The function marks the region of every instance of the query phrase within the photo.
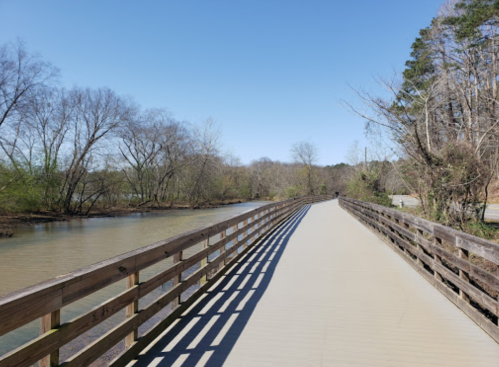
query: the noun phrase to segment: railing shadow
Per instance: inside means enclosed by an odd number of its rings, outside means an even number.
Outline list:
[[[242,259],[220,280],[210,289],[200,301],[193,306],[165,332],[154,346],[139,357],[133,367],[162,367],[166,366],[185,367],[201,366],[212,367],[223,365],[244,329],[259,301],[269,285],[277,265],[288,243],[289,239],[310,208],[310,204],[301,209],[291,218]]]

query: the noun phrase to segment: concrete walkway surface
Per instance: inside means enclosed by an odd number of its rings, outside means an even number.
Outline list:
[[[387,245],[341,208],[335,200],[306,207],[237,264],[195,305],[133,363],[135,367],[177,366],[254,366],[375,366],[398,367],[406,366],[499,367],[499,345],[415,271]]]

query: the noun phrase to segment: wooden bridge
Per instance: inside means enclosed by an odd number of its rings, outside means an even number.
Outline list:
[[[37,362],[42,366],[124,365],[145,366],[492,366],[499,366],[498,294],[499,290],[499,245],[390,209],[349,199],[332,200],[327,196],[294,199],[265,206],[209,227],[197,230],[148,246],[4,297],[0,299],[0,335],[15,331],[33,320],[41,319],[41,333],[39,337],[0,358],[0,366],[26,366]],[[120,280],[126,282],[126,290],[73,320],[61,322],[61,309]],[[114,323],[101,336],[85,339],[90,330],[113,319]],[[165,266],[158,274],[139,280],[139,273],[157,263]]]

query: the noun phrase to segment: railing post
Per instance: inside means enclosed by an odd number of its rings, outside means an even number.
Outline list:
[[[209,238],[208,238],[202,242],[202,249],[205,249],[209,247]],[[200,280],[200,285],[201,285],[205,284],[208,278],[208,274],[205,274]],[[209,261],[208,257],[207,257],[202,260],[201,261],[201,268],[202,268],[207,265]]]
[[[269,216],[267,216],[265,222],[266,224],[265,229],[266,227],[265,231],[268,231],[270,227],[270,223],[271,215],[269,215],[271,211],[270,207],[269,209],[266,210],[265,214]]]
[[[232,241],[232,247],[237,246],[239,241],[238,236],[236,236]],[[239,228],[239,224],[235,224],[232,229],[234,234]],[[231,256],[230,254],[230,259],[231,259],[237,254],[234,252],[232,252]],[[229,261],[229,258],[227,258],[224,260],[225,264]]]
[[[243,231],[243,236],[244,240],[243,249],[247,248],[247,241],[246,237],[248,233],[247,229],[245,229],[244,233]],[[243,226],[245,227],[248,223],[248,219],[245,219],[243,222]]]
[[[459,275],[462,280],[468,283],[469,283],[469,273],[466,272],[460,269],[459,270]],[[469,252],[466,250],[460,248],[459,251],[459,257],[466,260],[469,260]],[[469,303],[470,299],[468,295],[461,289],[460,290],[460,296],[465,302]]]
[[[262,222],[261,218],[263,213],[261,212],[260,212],[257,217],[258,218],[257,225],[258,230],[257,235],[256,237],[260,237],[260,236],[262,232]]]
[[[421,237],[422,239],[423,237],[423,231],[422,231],[419,229],[417,229],[416,245],[416,248],[421,252],[423,252],[423,249],[419,242]],[[418,265],[423,266],[424,266],[424,264],[420,258],[418,256],[416,261]],[[407,223],[406,226],[407,227],[408,227]]]
[[[129,348],[138,338],[138,328],[135,328],[132,332],[125,337],[125,348]],[[138,311],[138,306],[139,300],[137,299],[130,304],[126,307],[126,317],[129,318],[135,315]],[[127,289],[132,288],[139,284],[139,272],[135,272],[137,273],[132,274],[127,277]]]
[[[254,215],[251,220],[252,227],[251,225],[250,230],[251,234],[252,232],[252,237],[250,239],[250,243],[254,243],[253,242],[255,238],[255,234],[253,233],[256,228],[257,228],[257,224],[255,224],[256,218],[257,220],[257,215]]]
[[[226,236],[226,230],[223,230],[220,234],[220,241],[222,241]],[[226,244],[224,244],[220,249],[220,255],[222,255],[226,250]],[[224,267],[225,263],[225,261],[221,261],[219,264],[219,270],[220,270]]]
[[[172,278],[172,288],[176,287],[177,285],[181,283],[182,272],[180,270],[177,275]],[[182,261],[183,259],[183,251],[181,251],[173,255],[173,263],[176,264]],[[181,295],[177,296],[172,302],[172,309],[175,309],[181,302]]]
[[[40,335],[44,334],[51,331],[53,329],[57,329],[60,325],[60,310],[56,310],[46,315],[41,318]],[[51,367],[59,365],[59,348],[42,359],[38,363],[39,367]]]
[[[434,270],[434,276],[437,281],[443,282],[443,278],[442,278],[441,274],[438,273],[436,269],[432,269]],[[442,264],[442,260],[441,259],[438,255],[434,254],[434,257],[435,263],[440,265]],[[441,244],[441,239],[439,238],[435,238],[435,242],[434,242],[437,246]]]

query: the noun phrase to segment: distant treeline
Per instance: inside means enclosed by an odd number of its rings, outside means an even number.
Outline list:
[[[317,167],[317,150],[313,144],[302,142],[290,147],[296,163],[283,163],[264,158],[243,166],[235,156],[222,153],[220,133],[215,122],[208,118],[200,127],[175,119],[164,109],[144,109],[132,98],[120,96],[108,88],[95,89],[78,87],[67,90],[58,85],[59,73],[57,68],[35,55],[28,52],[22,43],[0,45],[0,212],[7,213],[50,211],[74,214],[84,214],[97,207],[101,209],[125,206],[167,206],[183,203],[194,205],[237,198],[283,198],[309,194],[331,193],[335,185],[335,172],[329,167]]]

